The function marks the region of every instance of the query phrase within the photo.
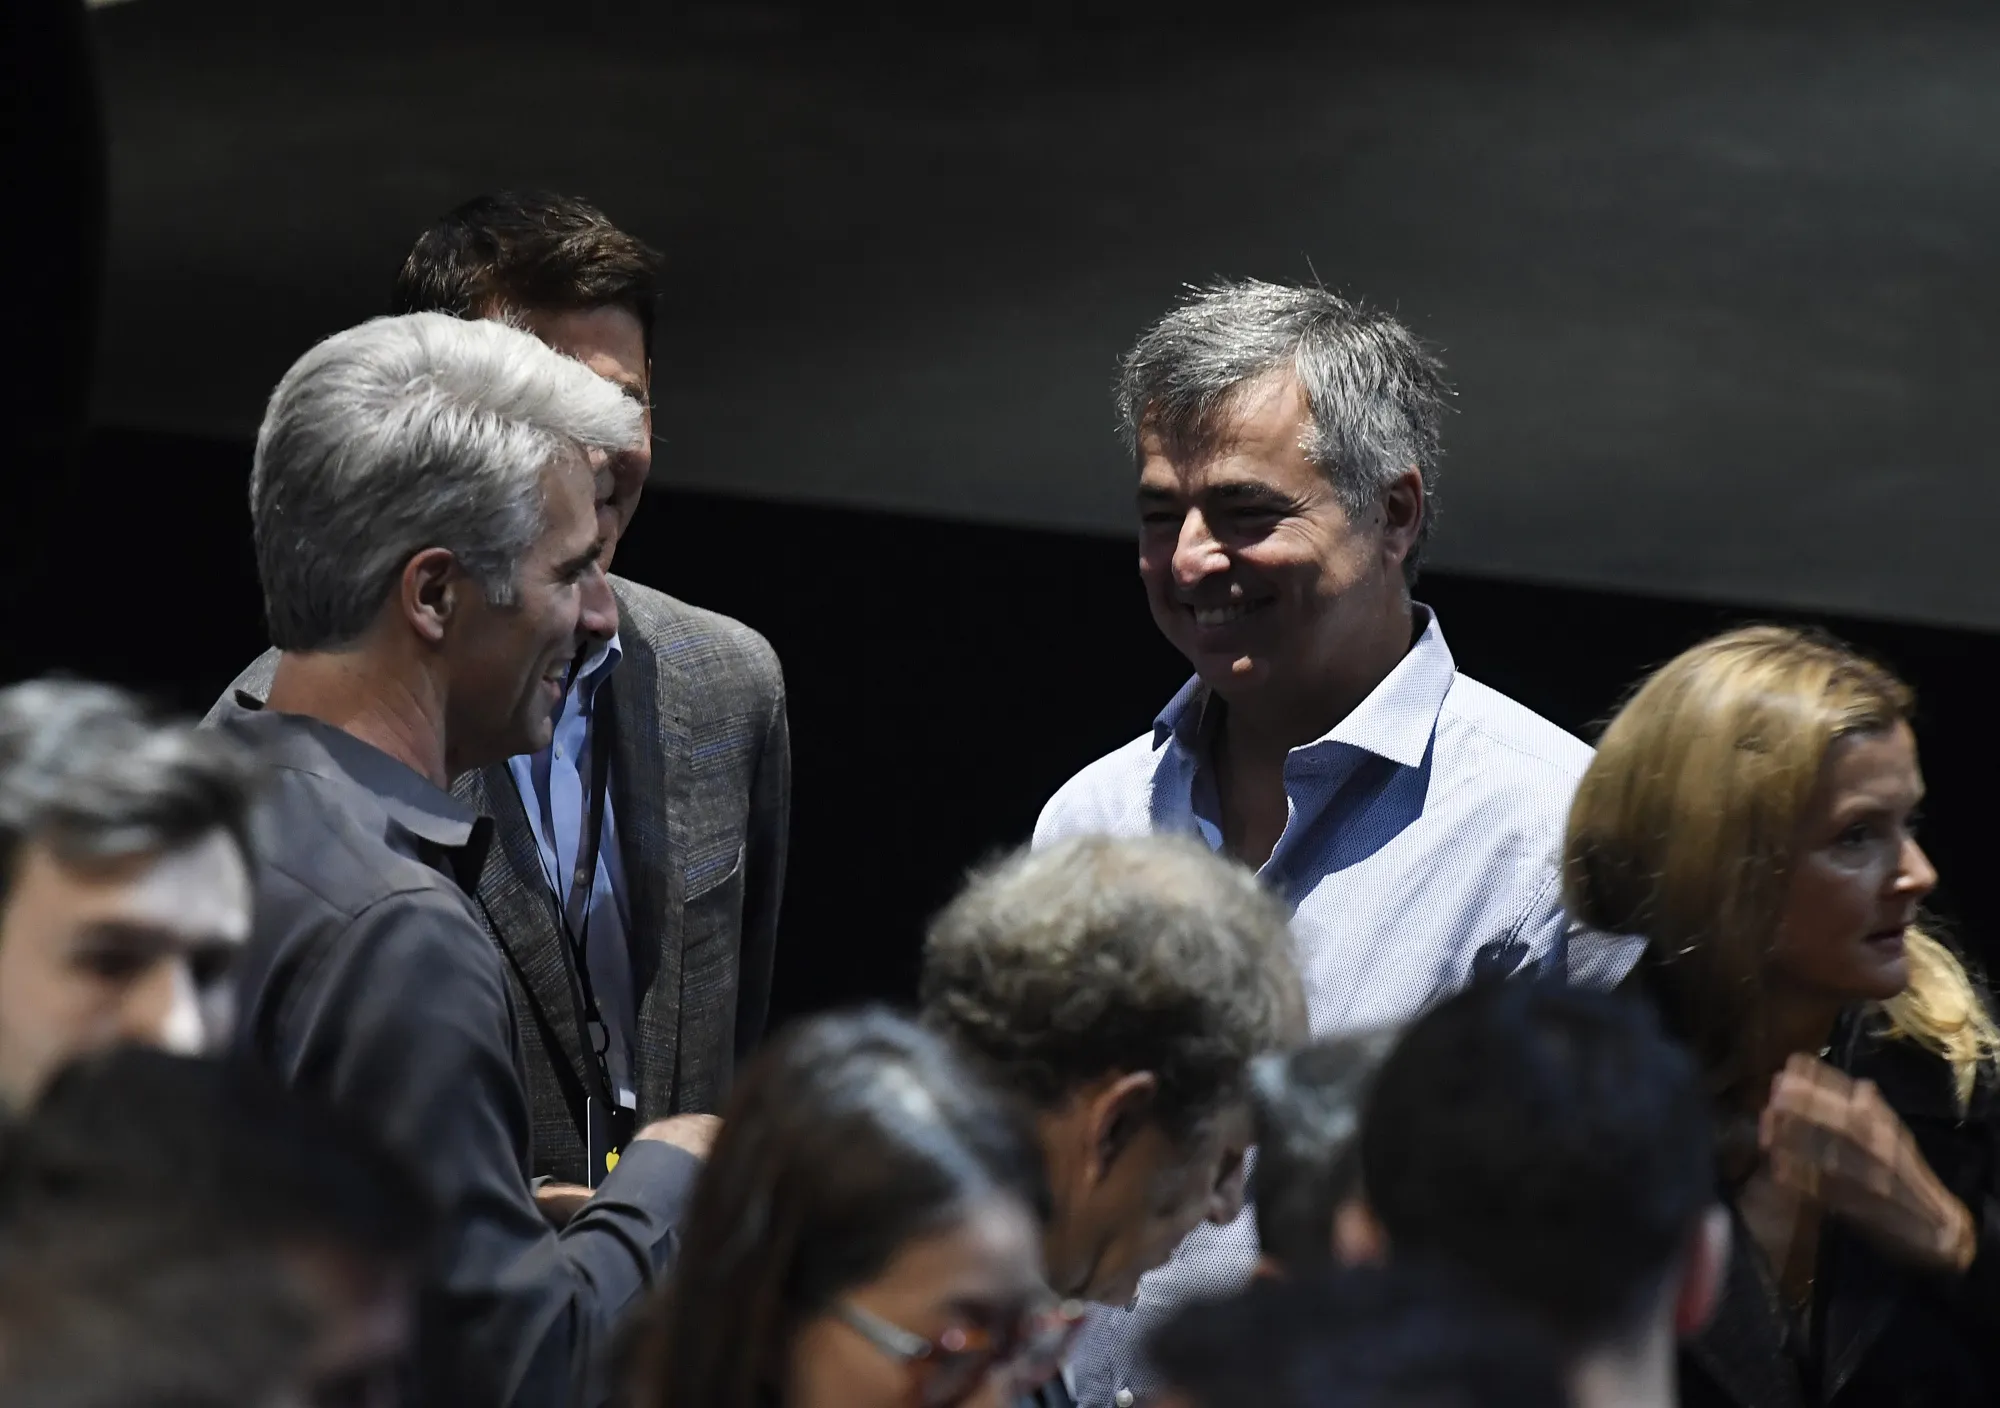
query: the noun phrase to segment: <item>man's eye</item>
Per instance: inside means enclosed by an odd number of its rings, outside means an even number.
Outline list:
[[[77,954],[75,961],[77,967],[106,982],[129,982],[142,973],[152,960],[152,955],[123,949],[90,949]]]

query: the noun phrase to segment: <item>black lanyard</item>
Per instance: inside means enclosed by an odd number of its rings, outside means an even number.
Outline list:
[[[586,1049],[587,1092],[584,1135],[590,1186],[596,1187],[609,1167],[609,1156],[619,1151],[631,1136],[632,1114],[618,1103],[608,1064],[609,1030],[595,994],[588,961],[588,939],[597,868],[606,821],[609,765],[615,737],[614,715],[610,707],[599,710],[595,696],[586,725],[586,739],[590,754],[589,800],[581,831],[577,864],[566,899],[551,885],[549,898],[563,939],[580,1044]],[[577,925],[570,922],[572,910],[580,915]]]

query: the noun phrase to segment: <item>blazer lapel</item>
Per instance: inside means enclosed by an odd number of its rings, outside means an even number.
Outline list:
[[[550,943],[553,917],[549,893],[535,836],[506,762],[463,776],[454,791],[494,821],[494,837],[478,884],[478,897],[496,938],[534,1007],[536,1024],[557,1043],[562,1057],[582,1079],[584,1057],[569,974],[559,940]]]
[[[609,681],[615,733],[611,784],[628,889],[631,954],[638,1027],[635,1057],[639,1123],[665,1116],[671,1108],[679,1055],[686,833],[691,773],[690,742],[678,677],[653,648],[628,648]],[[632,614],[621,598],[621,620]]]

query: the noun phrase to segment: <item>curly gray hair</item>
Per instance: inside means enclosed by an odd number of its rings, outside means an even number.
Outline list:
[[[1164,1128],[1182,1135],[1244,1090],[1249,1060],[1303,1039],[1304,1001],[1285,910],[1246,868],[1217,856],[1191,837],[1160,836],[1120,839],[1092,835],[1013,855],[978,873],[930,926],[919,993],[925,1021],[988,1059],[1015,1091],[1047,1109],[1090,1081],[1113,1072],[1151,1071],[1159,1081],[1157,1112]]]

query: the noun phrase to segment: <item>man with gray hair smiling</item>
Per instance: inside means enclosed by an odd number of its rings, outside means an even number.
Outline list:
[[[550,1229],[529,1188],[530,1116],[523,1081],[519,1013],[472,894],[491,826],[447,790],[457,774],[547,744],[554,710],[583,641],[604,634],[612,609],[597,508],[610,492],[609,457],[632,449],[642,433],[642,410],[610,382],[506,324],[425,313],[375,320],[324,340],[292,366],[273,393],[259,434],[249,492],[269,633],[283,654],[264,705],[245,695],[213,715],[219,728],[258,747],[274,776],[260,812],[255,934],[243,965],[239,1042],[247,1058],[356,1119],[410,1166],[442,1216],[440,1248],[423,1294],[412,1403],[528,1405],[606,1401],[599,1359],[614,1318],[661,1273],[712,1122],[697,1116],[648,1126],[560,1234]]]
[[[1590,754],[1584,744],[1512,701],[1458,673],[1434,612],[1410,599],[1431,522],[1446,385],[1440,363],[1402,323],[1321,289],[1245,281],[1200,289],[1142,335],[1124,359],[1117,399],[1137,479],[1141,577],[1156,626],[1189,660],[1195,675],[1141,737],[1083,769],[1048,802],[1035,831],[1038,847],[1082,833],[1186,832],[1250,866],[1290,905],[1315,1037],[1401,1023],[1475,978],[1538,970],[1586,983],[1615,983],[1637,954],[1632,946],[1572,932],[1560,903],[1560,850],[1569,801]],[[1126,1406],[1145,1388],[1135,1352],[1145,1329],[1189,1297],[1233,1291],[1256,1263],[1255,1230],[1246,1216],[1227,1228],[1199,1228],[1141,1288],[1135,1309],[1096,1318],[1073,1366],[1081,1402]]]

